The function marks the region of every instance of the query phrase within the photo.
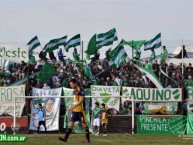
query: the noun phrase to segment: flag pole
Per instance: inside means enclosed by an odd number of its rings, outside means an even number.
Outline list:
[[[27,93],[26,91],[28,97],[29,95],[29,69],[30,65],[29,67],[30,63],[30,51],[29,49],[28,58],[29,56],[28,66],[27,79]],[[27,115],[30,110],[29,109],[29,104],[27,103],[31,103],[27,101],[29,100],[28,99],[26,100],[27,104],[26,104],[27,108],[26,110],[27,112],[26,111]],[[28,121],[30,119],[28,115]],[[16,107],[16,103],[15,106],[13,107]],[[28,124],[29,126],[29,121]],[[29,134],[29,129],[28,132]],[[14,125],[15,127],[15,124]]]
[[[81,86],[83,89],[83,41],[81,41],[81,51],[82,49],[81,53],[82,51],[82,56],[81,69]]]
[[[29,95],[29,74],[30,60],[30,53],[31,53],[33,52],[29,50],[28,57],[29,57],[28,66],[27,79],[27,95]],[[27,102],[27,104],[28,104],[28,103]],[[28,107],[28,106],[27,105],[27,107]]]
[[[182,66],[182,87],[181,85],[182,89],[182,105],[181,103],[182,108],[181,106],[182,112],[182,116],[184,112],[183,101],[184,103],[184,83],[183,82],[184,78],[183,74],[184,76],[184,71],[183,62],[184,58],[183,53],[183,49],[184,45],[183,40],[182,38],[182,62],[181,60]]]
[[[133,54],[134,56],[133,51],[133,39],[132,42],[132,63],[133,61]]]

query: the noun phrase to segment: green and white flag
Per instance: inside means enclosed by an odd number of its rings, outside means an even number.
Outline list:
[[[10,61],[8,60],[2,60],[1,63],[1,68],[3,69],[7,69],[8,70],[9,69],[9,65]]]
[[[45,53],[53,51],[57,49],[59,49],[57,48],[61,45],[65,45],[67,38],[67,36],[66,36],[59,38],[50,40],[44,47],[44,51],[43,52]]]
[[[158,48],[161,46],[161,33],[160,33],[152,39],[148,41],[147,40],[144,44],[144,48],[145,52],[147,50]]]
[[[161,89],[162,87],[163,89],[163,85],[162,84],[155,74],[152,69],[147,69],[146,67],[142,67],[135,64],[134,65],[135,67],[146,75],[156,86],[156,87]]]
[[[118,40],[117,33],[116,34],[116,29],[114,28],[105,33],[102,33],[97,35],[97,44],[96,45],[98,49],[99,49],[104,46],[108,46],[113,44],[113,40],[114,41]]]
[[[125,60],[127,56],[126,51],[125,52],[124,48],[122,44],[119,44],[115,49],[110,52],[110,60],[109,64],[110,66],[115,65],[116,68],[120,67],[121,65]]]
[[[29,50],[30,52],[34,50],[36,48],[41,45],[39,40],[37,36],[36,36],[30,40],[27,44],[28,46],[29,44]]]
[[[100,48],[104,46],[108,46],[113,44],[113,40],[114,41],[118,40],[117,33],[116,34],[116,29],[114,28],[112,29],[107,32],[98,34],[94,34],[90,40],[88,44],[87,49],[85,52],[88,60],[90,59],[90,55],[94,55]]]
[[[80,45],[81,39],[80,38],[80,34],[79,34],[77,35],[76,35],[69,40],[67,40],[69,41],[65,43],[64,48],[68,53],[68,51],[69,49],[73,47],[75,47],[79,45]]]

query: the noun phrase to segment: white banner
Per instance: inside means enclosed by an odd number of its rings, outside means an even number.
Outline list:
[[[94,106],[95,102],[99,102],[97,103],[101,104],[103,103],[107,105],[105,106],[109,108],[113,108],[119,111],[120,103],[120,87],[118,86],[102,86],[92,85],[91,88],[91,96],[97,96],[92,98],[92,109],[94,109],[95,105]]]
[[[47,131],[50,131],[59,130],[59,118],[60,102],[60,98],[55,98],[55,96],[61,96],[62,88],[52,89],[46,89],[32,88],[32,95],[35,96],[54,96],[51,98],[38,98],[33,99],[32,103],[32,107],[31,112],[32,114],[38,110],[39,106],[39,104],[42,104],[43,108],[45,108],[46,112],[45,123],[46,123]],[[30,125],[29,129],[32,130],[37,130],[39,119],[39,118],[38,114],[34,114],[36,115],[32,115],[30,121]],[[40,126],[40,131],[44,131],[44,127],[42,126]]]
[[[21,96],[25,96],[25,85],[19,85],[21,86],[7,87],[0,87],[0,114],[1,116],[4,112],[4,114],[8,114],[12,116],[14,115],[14,104],[15,106],[14,102],[16,98],[16,117],[21,117],[22,113],[25,103],[25,98],[18,98]]]
[[[28,62],[29,60],[29,46],[25,45],[21,45],[7,44],[3,44],[5,45],[0,45],[0,60],[9,60],[11,61],[20,63],[22,61]]]
[[[133,97],[135,101],[146,101],[165,102],[177,102],[182,101],[182,89],[180,88],[163,89],[151,88],[139,88],[127,87],[123,87],[123,95],[124,97],[128,97],[130,100]]]

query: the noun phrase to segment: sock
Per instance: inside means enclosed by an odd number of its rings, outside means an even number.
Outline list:
[[[96,129],[94,125],[93,130],[94,134],[96,134]]]
[[[37,133],[39,133],[40,126],[38,126]]]
[[[90,141],[90,138],[89,131],[88,127],[85,127],[86,137],[86,139]]]
[[[97,129],[97,133],[99,134],[100,128],[99,126]]]
[[[45,133],[47,133],[47,128],[45,126]]]
[[[66,139],[68,139],[70,134],[71,134],[72,130],[72,127],[68,127],[68,128],[64,137],[64,139],[68,140]]]

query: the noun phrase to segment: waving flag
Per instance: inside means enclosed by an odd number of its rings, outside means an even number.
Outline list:
[[[118,40],[117,33],[116,34],[116,29],[114,28],[112,29],[107,32],[98,34],[94,34],[90,40],[88,44],[87,49],[85,52],[88,60],[89,58],[90,60],[90,55],[95,55],[93,54],[97,53],[98,50],[104,46],[108,46],[113,44],[114,41]]]
[[[45,53],[53,51],[57,49],[59,49],[57,48],[61,45],[65,45],[67,38],[67,36],[66,36],[59,38],[50,40],[45,46],[44,49],[43,53],[44,52]]]
[[[116,68],[120,67],[121,65],[125,60],[127,56],[126,51],[124,49],[123,45],[120,43],[117,47],[110,52],[110,60],[111,60],[109,65],[111,66],[114,65],[116,66]]]
[[[27,44],[28,46],[29,44],[29,50],[30,52],[34,50],[36,48],[41,45],[37,36],[36,36],[30,40]]]
[[[117,33],[116,34],[116,29],[114,28],[105,33],[101,33],[97,35],[97,44],[96,45],[98,49],[99,49],[104,46],[108,46],[113,44],[114,41],[118,40]]]
[[[80,34],[77,35],[73,37],[69,40],[68,39],[68,43],[67,41],[65,45],[64,44],[64,49],[68,52],[69,49],[73,47],[79,46],[80,44],[81,39],[80,38]]]
[[[160,33],[152,39],[148,41],[147,40],[144,44],[144,50],[148,50],[158,48],[161,46],[161,33]]]

